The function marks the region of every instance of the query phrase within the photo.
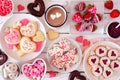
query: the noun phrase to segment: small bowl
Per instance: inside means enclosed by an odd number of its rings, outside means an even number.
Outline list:
[[[12,15],[14,9],[14,5],[13,0],[5,0],[7,1],[11,1],[8,3],[12,3],[8,5],[10,6],[8,7],[13,6],[10,8],[12,8],[10,12],[3,15],[1,15],[2,13],[0,15],[0,17],[7,17]],[[4,3],[4,0],[3,1]]]
[[[114,39],[112,40],[116,40],[120,39],[120,25],[119,21],[115,21],[117,20],[113,21],[112,21],[107,25],[106,32],[109,38]],[[111,28],[110,29],[110,27],[111,27]],[[114,34],[113,35],[113,33],[114,33]]]
[[[51,61],[55,58],[52,56],[48,53],[47,52],[47,57],[49,64],[52,68],[54,70],[61,73],[67,73],[75,70],[79,67],[77,66],[80,66],[82,59],[82,51],[79,45],[75,40],[71,39],[69,38],[71,37],[61,37],[63,38],[59,38],[49,45],[48,50],[52,49],[53,48],[53,44],[55,46],[54,44],[58,44],[59,41],[64,38],[68,40],[69,41],[70,41],[72,47],[73,48],[71,49],[76,48],[77,52],[78,60],[76,63],[72,64],[72,66],[68,68],[65,69],[67,70],[63,70],[58,68],[51,63]],[[64,53],[68,51],[64,51],[63,53]],[[56,46],[57,46],[58,45],[56,45]]]
[[[14,80],[12,79],[14,78],[10,79],[9,75],[10,73],[15,73],[15,75],[18,71],[18,75],[16,76],[17,77],[13,79],[16,79],[19,77],[19,76],[21,72],[20,73],[20,68],[18,64],[12,62],[8,62],[4,64],[2,68],[2,76],[4,79],[5,80]],[[10,64],[15,64],[17,67],[17,71],[13,72],[9,72],[7,69],[6,67],[5,69],[5,66],[9,67],[7,65],[9,64],[10,68],[12,66],[13,67],[15,67]],[[12,76],[14,74],[10,75]]]
[[[43,80],[44,77],[46,73],[47,68],[46,65],[45,61],[41,58],[38,58],[36,59],[32,62],[26,63],[22,65],[22,72],[27,78],[31,80],[32,79],[33,79],[32,77],[28,76],[27,75],[24,70],[24,69],[29,67],[30,68],[31,67],[30,71],[32,71],[32,70],[34,66],[34,70],[37,69],[35,70],[39,72],[41,71],[41,67],[40,69],[39,67],[40,71],[38,71],[38,65],[39,66],[41,66],[42,65],[44,69],[42,77],[40,79],[36,79],[37,80]],[[41,61],[43,63],[41,64],[40,64],[36,61]],[[35,63],[37,63],[36,65],[35,67]],[[34,77],[36,75],[32,76]],[[27,68],[27,70],[28,70],[28,69]],[[35,73],[36,72],[34,72],[34,73]],[[41,74],[42,73],[40,73],[40,74]],[[37,68],[36,68],[36,67],[37,67]],[[34,80],[35,80],[35,79],[34,79]]]
[[[49,27],[54,29],[58,27],[60,27],[65,24],[65,23],[67,19],[67,12],[65,8],[61,5],[57,4],[53,4],[55,5],[50,5],[52,6],[48,7],[45,13],[45,20],[47,23]]]

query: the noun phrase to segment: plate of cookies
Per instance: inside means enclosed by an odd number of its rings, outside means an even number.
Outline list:
[[[56,71],[63,73],[70,72],[76,69],[80,65],[82,58],[82,52],[78,44],[72,39],[64,37],[60,38],[57,39],[57,40],[52,43],[51,44],[48,48],[47,55],[48,61],[52,68]]]
[[[33,16],[29,14],[16,14],[14,15],[7,20],[3,25],[1,31],[1,44],[2,48],[6,53],[7,54],[13,58],[19,61],[27,61],[32,59],[36,57],[41,53],[45,46],[46,42],[46,33],[45,29],[43,25],[40,21],[41,20],[39,20]]]
[[[85,51],[85,57],[83,61],[83,64],[86,75],[92,80],[112,80],[116,79],[114,80],[119,80],[120,76],[119,77],[120,71],[120,46],[112,42],[106,41],[101,41],[99,42],[94,44],[89,48]]]

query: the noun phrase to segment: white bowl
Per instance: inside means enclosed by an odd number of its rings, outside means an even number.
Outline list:
[[[102,78],[98,77],[97,77],[93,75],[89,64],[88,63],[88,59],[90,51],[95,49],[98,45],[104,45],[109,46],[108,49],[109,47],[120,50],[120,46],[112,42],[108,41],[101,41],[99,42],[98,42],[94,44],[87,49],[84,54],[85,54],[85,56],[83,62],[83,66],[85,73],[90,80],[119,80],[120,76],[119,77],[120,71],[120,70],[115,72],[114,72],[112,76],[108,78],[106,78],[100,77]]]
[[[41,79],[39,80],[43,80],[44,77],[46,73],[47,68],[46,63],[42,58],[38,58],[36,59],[31,63],[32,62],[24,63],[22,66],[22,72],[24,75],[25,76],[29,79],[31,80],[31,78],[27,76],[24,72],[23,68],[25,67],[23,66],[27,66],[25,65],[29,66],[33,65],[36,61],[41,60],[43,63],[45,67],[44,69],[44,73]]]
[[[0,38],[1,36],[0,40],[3,51],[8,55],[16,60],[21,61],[28,61],[38,56],[39,54],[40,56],[40,54],[43,50],[46,44],[46,39],[47,35],[46,37],[46,32],[44,27],[42,23],[35,17],[29,14],[16,14],[14,15],[7,20],[3,25],[1,31],[0,30],[1,33]],[[40,51],[38,52],[27,53],[27,54],[21,57],[18,56],[16,52],[16,51],[11,50],[7,48],[7,45],[4,39],[5,31],[6,28],[8,27],[12,27],[13,26],[13,22],[14,23],[21,20],[22,19],[26,18],[30,20],[31,21],[36,21],[38,24],[38,26],[41,26],[37,28],[40,29],[43,33],[45,37],[44,43],[43,41],[42,43],[42,47]]]
[[[66,38],[65,36],[64,38],[70,41],[72,46],[76,48],[77,48],[77,53],[79,57],[79,59],[77,63],[72,65],[73,66],[65,70],[61,70],[56,67],[52,64],[51,65],[51,61],[53,57],[51,56],[49,55],[51,54],[47,53],[47,58],[49,63],[53,70],[59,72],[63,73],[67,73],[77,69],[78,67],[78,65],[79,67],[82,60],[82,51],[78,43],[74,40],[69,37]],[[59,38],[50,44],[47,51],[51,49],[53,46],[53,44],[57,43],[64,37],[60,38]]]

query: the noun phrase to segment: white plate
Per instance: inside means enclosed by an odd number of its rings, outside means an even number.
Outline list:
[[[35,17],[29,14],[16,14],[14,15],[7,20],[3,25],[1,31],[0,30],[1,33],[0,38],[1,36],[0,40],[3,51],[8,55],[13,58],[19,61],[28,61],[38,56],[39,54],[40,56],[40,54],[43,50],[46,44],[46,32],[44,27],[42,23]],[[16,22],[21,20],[22,19],[23,19],[26,18],[30,20],[31,21],[35,21],[39,24],[37,25],[40,26],[39,28],[43,33],[45,37],[45,41],[43,42],[42,43],[42,47],[40,51],[38,52],[29,53],[23,56],[24,57],[19,57],[16,52],[11,50],[6,47],[6,43],[4,39],[5,32],[4,32],[7,27],[12,27],[12,25]]]
[[[90,64],[89,66],[88,63],[89,52],[95,48],[97,47],[95,46],[102,45],[109,46],[109,47],[118,49],[119,50],[120,50],[120,46],[112,42],[108,41],[102,41],[98,42],[94,44],[85,51],[85,56],[83,62],[83,67],[86,74],[90,80],[119,80],[120,76],[119,77],[120,71],[120,70],[118,71],[114,71],[112,76],[108,78],[104,79],[106,78],[103,78],[99,79],[99,78],[94,76],[91,72],[90,68]]]
[[[50,56],[48,52],[47,54],[47,58],[50,65],[53,69],[54,70],[58,72],[65,73],[67,73],[77,69],[79,67],[82,60],[82,51],[78,43],[74,40],[69,37],[64,37],[64,38],[68,39],[71,43],[72,46],[76,48],[77,48],[79,59],[77,63],[75,65],[73,64],[71,68],[66,69],[65,71],[63,70],[58,69],[58,68],[51,64],[51,61],[53,57]],[[50,50],[53,46],[53,44],[58,43],[63,37],[61,38],[59,38],[53,42],[49,45],[48,50]]]

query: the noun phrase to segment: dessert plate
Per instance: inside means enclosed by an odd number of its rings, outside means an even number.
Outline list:
[[[120,76],[119,77],[120,71],[120,69],[116,70],[115,70],[111,67],[111,63],[112,61],[116,61],[120,62],[118,58],[120,57],[118,56],[117,57],[117,58],[113,60],[110,59],[108,51],[109,53],[109,50],[114,49],[118,50],[119,51],[120,51],[120,46],[112,42],[106,41],[101,41],[99,42],[98,42],[94,44],[85,51],[85,56],[83,62],[83,67],[86,74],[90,80],[115,80],[113,79],[119,80]],[[101,57],[97,56],[98,58],[96,60],[99,58],[99,60],[103,57],[109,59],[110,60],[110,64],[109,61],[107,66],[106,65],[104,65],[105,67],[102,66],[100,61],[99,63],[98,61],[98,64],[95,64],[98,66],[102,67],[101,68],[101,70],[100,67],[98,73],[99,71],[102,73],[98,76],[95,76],[94,73],[93,69],[96,69],[94,68],[93,67],[94,66],[96,66],[94,65],[92,66],[91,65],[91,64],[88,62],[93,60],[90,59],[89,61],[90,56],[94,56],[98,54],[95,53],[96,49],[97,48],[101,46],[106,48],[108,52],[106,53],[107,54]],[[106,67],[109,67],[112,71],[110,73],[112,73],[112,75],[108,77],[103,77],[106,75],[102,72],[104,71]],[[118,53],[119,56],[119,52]],[[97,70],[95,71],[97,72]],[[109,73],[107,74],[109,75]],[[99,74],[95,74],[97,75]]]
[[[71,37],[66,37],[68,38],[64,37],[60,38],[62,37],[59,38],[50,44],[48,48],[47,54],[47,58],[50,65],[53,69],[54,70],[59,72],[64,73],[70,72],[78,68],[82,60],[82,51],[80,47],[76,41],[72,39],[69,38]],[[49,50],[53,49],[53,46],[59,46],[59,44],[57,43],[61,42],[59,41],[63,39],[67,39],[70,43],[72,47],[70,50],[74,48],[76,48],[77,52],[76,54],[77,54],[78,59],[76,63],[74,64],[72,64],[72,66],[68,68],[67,68],[64,70],[57,68],[56,66],[52,64],[52,63],[53,58],[55,60],[54,56],[52,56],[49,54]],[[70,51],[68,50],[69,51],[64,51],[62,56],[66,54],[66,52]],[[62,62],[67,62],[67,59],[66,61],[67,58]],[[57,58],[56,56],[56,62],[57,60],[58,56]],[[61,59],[61,58],[64,59],[62,57],[58,58]],[[66,64],[63,63],[65,66],[67,63]],[[70,56],[69,54],[68,58]],[[62,66],[62,68],[63,68],[63,67]]]
[[[1,32],[1,36],[0,34],[1,39],[0,40],[3,51],[8,55],[16,60],[21,61],[28,61],[38,56],[39,54],[40,56],[40,54],[43,50],[45,46],[46,42],[46,32],[44,27],[42,23],[35,17],[29,14],[16,14],[11,17],[4,23],[0,32]],[[5,41],[4,37],[6,33],[5,33],[7,28],[10,27],[12,27],[14,23],[19,21],[23,19],[28,19],[28,20],[37,22],[38,26],[38,30],[41,30],[43,32],[45,39],[42,43],[42,46],[40,50],[36,52],[34,52],[28,53],[21,57],[19,57],[15,50],[8,49],[7,46],[6,42]]]
[[[89,33],[87,34],[91,33],[100,33],[100,34],[104,33],[104,22],[103,24],[104,18],[104,5],[103,1],[92,1],[83,0],[79,1],[74,1],[70,2],[73,4],[69,6],[70,8],[69,12],[70,12],[69,18],[70,22],[69,20],[70,24],[70,32],[73,33],[81,33],[85,34]],[[87,30],[89,29],[82,31],[77,31],[76,28],[77,23],[78,23],[82,22],[86,27],[90,25],[91,23],[91,19],[90,22],[85,22],[83,18],[83,14],[84,16],[86,14],[88,5],[94,5],[96,8],[96,14],[100,14],[102,17],[101,21],[97,23],[92,23],[97,26],[97,29],[93,32],[91,31],[93,30]],[[81,16],[82,20],[79,22],[75,22],[72,20],[74,15],[76,15],[74,14],[78,12],[80,12],[82,17]],[[80,2],[84,2],[85,4],[85,8],[81,11],[77,11],[75,8],[76,5],[80,3]],[[78,7],[81,8],[81,6]]]

